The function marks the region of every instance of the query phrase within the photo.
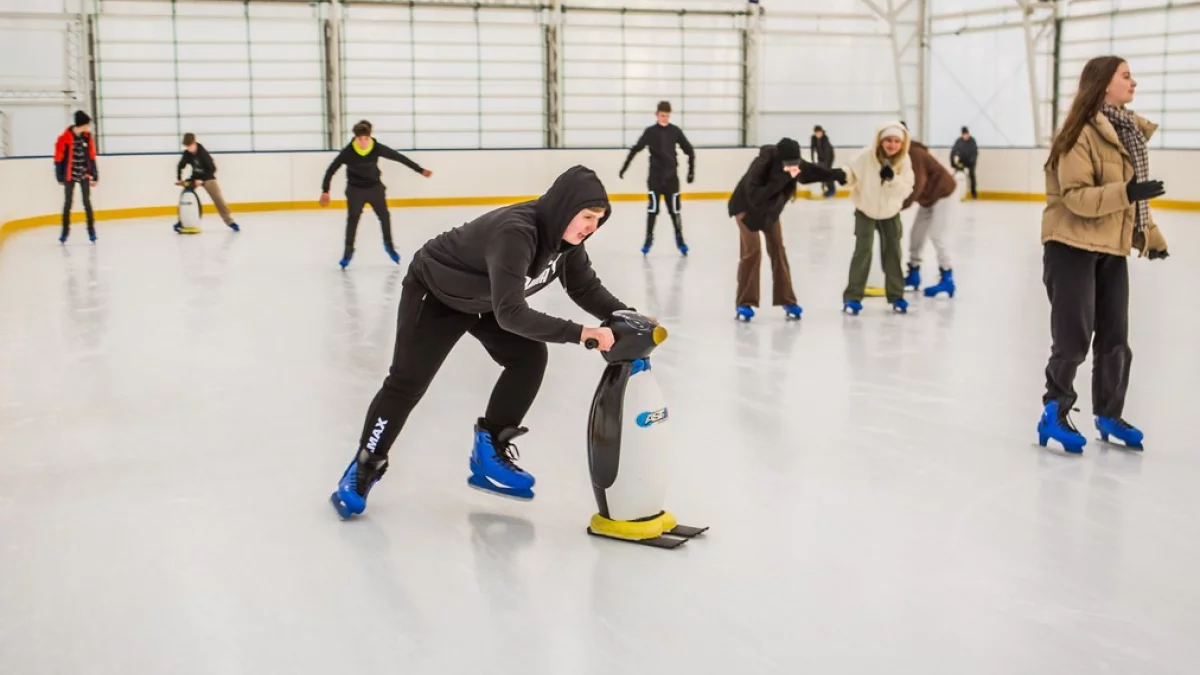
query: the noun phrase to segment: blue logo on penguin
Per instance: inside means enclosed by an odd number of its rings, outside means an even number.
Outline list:
[[[636,424],[640,427],[647,428],[655,424],[666,421],[668,417],[667,409],[664,408],[656,411],[644,412],[639,414],[636,418]]]

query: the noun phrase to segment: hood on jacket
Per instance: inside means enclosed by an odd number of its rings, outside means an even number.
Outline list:
[[[540,250],[557,250],[566,243],[562,238],[569,224],[582,209],[593,206],[602,206],[606,210],[598,223],[601,227],[611,215],[611,207],[605,188],[595,172],[581,165],[576,165],[561,174],[536,202],[535,215]]]
[[[900,152],[889,160],[893,165],[900,161],[908,154],[912,141],[911,136],[907,128],[902,122],[897,120],[888,122],[879,126],[876,131],[874,147],[877,159],[885,156],[882,149],[882,145],[883,135],[886,130],[892,127],[898,128],[901,132],[902,144]]]

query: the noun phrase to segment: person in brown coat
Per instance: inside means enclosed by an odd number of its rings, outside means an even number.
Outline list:
[[[1096,426],[1104,442],[1111,434],[1131,448],[1142,449],[1143,433],[1122,418],[1132,356],[1128,341],[1129,284],[1127,259],[1133,247],[1152,260],[1168,257],[1166,242],[1151,216],[1148,200],[1166,194],[1162,181],[1151,180],[1146,143],[1157,127],[1124,106],[1133,101],[1136,83],[1125,60],[1115,56],[1096,57],[1085,64],[1071,109],[1053,143],[1045,169],[1047,201],[1042,220],[1043,276],[1051,307],[1052,348],[1045,374],[1044,410],[1038,425],[1039,443],[1044,447],[1050,438],[1060,442],[1068,452],[1080,453],[1086,441],[1068,417],[1077,398],[1073,385],[1077,369],[1093,344],[1092,402]]]
[[[923,251],[927,239],[931,239],[937,255],[940,274],[939,283],[925,289],[924,295],[931,298],[944,291],[952,298],[956,292],[950,255],[946,242],[946,230],[953,216],[954,208],[953,200],[946,199],[954,194],[957,184],[955,177],[933,157],[926,146],[913,140],[910,145],[910,152],[915,178],[913,191],[902,207],[907,210],[915,201],[919,206],[911,232],[908,271],[904,284],[906,288],[918,289],[921,283],[920,272]]]

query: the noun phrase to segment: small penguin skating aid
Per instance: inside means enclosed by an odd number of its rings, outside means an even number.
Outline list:
[[[588,433],[588,456],[592,485],[598,508],[587,529],[589,535],[672,550],[706,531],[707,527],[681,526],[674,516],[663,508],[667,489],[671,438],[668,409],[653,374],[650,353],[667,338],[667,331],[650,318],[632,311],[619,311],[601,324],[613,330],[615,341],[613,348],[602,355],[608,363],[595,392],[589,416]],[[585,345],[591,350],[598,345],[589,339]]]
[[[202,214],[200,199],[193,185],[189,183],[183,189],[180,195],[178,210],[178,220],[173,229],[180,234],[196,234],[201,232],[200,226]]]

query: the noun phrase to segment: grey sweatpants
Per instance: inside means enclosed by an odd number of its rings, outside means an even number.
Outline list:
[[[922,253],[927,240],[932,240],[940,269],[952,269],[952,262],[946,241],[948,225],[954,213],[954,198],[947,198],[938,201],[931,207],[920,206],[911,229],[909,263],[914,266],[920,266],[922,259]]]

